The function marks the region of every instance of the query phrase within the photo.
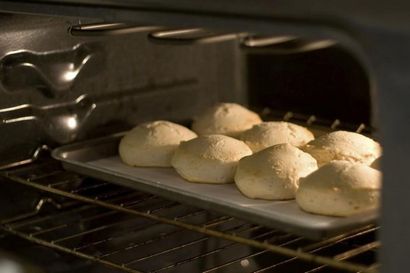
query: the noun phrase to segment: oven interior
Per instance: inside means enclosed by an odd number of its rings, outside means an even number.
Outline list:
[[[377,253],[380,246],[377,236],[378,226],[372,225],[319,241],[312,240],[197,207],[193,204],[183,204],[154,195],[133,190],[64,170],[59,163],[50,157],[51,150],[62,145],[124,131],[143,121],[165,119],[188,125],[197,114],[216,102],[235,102],[245,105],[261,114],[264,120],[286,120],[314,128],[329,130],[344,129],[377,136],[377,123],[373,117],[370,77],[367,69],[353,53],[334,40],[288,36],[268,36],[251,33],[215,31],[196,28],[180,28],[132,25],[123,23],[104,23],[87,19],[9,14],[0,14],[0,88],[1,190],[1,250],[10,254],[4,256],[3,265],[9,256],[28,272],[124,272],[375,272],[379,267]]]

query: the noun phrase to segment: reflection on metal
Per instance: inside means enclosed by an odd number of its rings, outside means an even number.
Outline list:
[[[152,37],[159,38],[176,38],[189,37],[191,38],[196,37],[200,37],[205,35],[209,35],[210,32],[203,29],[197,28],[194,28],[190,29],[186,29],[168,30],[160,31],[152,33],[151,34]]]
[[[66,122],[68,128],[72,129],[76,129],[76,128],[78,125],[78,123],[75,117],[76,115],[71,117],[67,117]]]
[[[50,204],[54,207],[58,209],[61,209],[62,206],[51,198],[41,198],[34,207],[34,210],[27,213],[22,214],[15,217],[10,218],[3,220],[0,221],[0,224],[5,225],[3,224],[7,224],[34,216],[39,214],[39,213],[45,205]],[[0,272],[2,272],[1,269]]]
[[[131,98],[141,97],[148,93],[151,95],[163,92],[169,92],[173,90],[180,92],[180,87],[193,85],[197,83],[195,79],[186,79],[159,85],[150,84],[137,89],[123,90],[113,93],[103,94],[91,96],[83,95],[72,101],[44,106],[38,106],[29,104],[25,104],[0,110],[0,127],[6,125],[22,122],[35,122],[42,130],[51,139],[59,143],[67,143],[75,140],[79,133],[84,132],[85,125],[98,105],[102,105],[107,102],[115,102],[119,104]]]
[[[244,46],[251,47],[264,47],[291,41],[296,40],[297,38],[293,36],[281,36],[265,37],[249,36],[244,38],[242,42]]]
[[[333,46],[337,44],[336,41],[332,40],[316,40],[318,41],[313,41],[305,44],[301,49],[303,51],[310,51],[317,50]]]
[[[243,38],[241,42],[241,48],[250,52],[254,53],[269,54],[294,54],[317,50],[327,48],[336,45],[336,41],[327,39],[323,40],[313,40],[300,38],[292,36],[266,36],[268,37],[260,36],[248,36]]]
[[[40,211],[44,205],[48,204],[52,204],[55,208],[60,209],[61,207],[61,205],[53,200],[52,198],[44,198],[42,199],[37,203],[36,207],[35,207],[37,211]]]
[[[33,120],[35,120],[43,127],[45,132],[54,139],[58,139],[59,141],[66,142],[72,141],[77,135],[78,132],[92,112],[96,108],[96,104],[84,95],[82,95],[72,102],[56,104],[49,106],[38,107],[36,106],[27,104],[0,110],[0,117],[3,124],[8,124]]]
[[[29,90],[38,90],[45,96],[51,98],[57,97],[61,93],[69,91],[74,84],[78,76],[85,68],[90,66],[95,68],[101,65],[102,58],[93,58],[101,51],[95,46],[81,44],[69,49],[60,51],[49,51],[41,52],[23,51],[11,52],[0,59],[0,82],[7,92],[17,92]]]
[[[285,112],[287,113],[283,116],[283,120],[285,121],[289,121],[293,116],[293,112]]]
[[[361,123],[356,130],[357,133],[361,133],[366,127],[366,125],[362,123]]]
[[[338,129],[337,128],[341,123],[339,119],[338,119],[334,120],[334,121],[331,125],[331,129],[336,130],[334,129]]]
[[[140,32],[152,31],[154,30],[161,29],[161,27],[153,26],[142,26],[132,25],[124,23],[93,23],[95,24],[74,25],[69,28],[69,33],[74,36],[107,36],[125,34]]]
[[[308,125],[312,125],[316,120],[316,116],[315,115],[311,115],[311,117],[310,115],[306,122]]]
[[[69,82],[75,79],[76,76],[78,75],[79,69],[74,69],[72,70],[66,71],[65,73],[61,75],[61,80],[64,81]]]
[[[222,42],[236,39],[241,37],[245,34],[237,33],[218,33],[203,29],[199,28],[192,28],[190,29],[186,29],[166,30],[158,31],[150,33],[149,37],[152,41],[157,42],[171,43],[180,44],[201,44]]]
[[[42,145],[40,146],[34,150],[31,157],[17,162],[9,163],[11,164],[2,165],[0,166],[0,170],[6,169],[19,166],[22,165],[28,164],[34,162],[45,152],[50,152],[50,148],[46,145]]]

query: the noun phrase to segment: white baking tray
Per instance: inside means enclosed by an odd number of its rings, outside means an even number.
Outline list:
[[[163,197],[206,209],[217,211],[229,215],[269,227],[276,228],[312,239],[320,239],[339,234],[358,227],[374,223],[377,219],[377,212],[373,211],[344,218],[323,216],[306,213],[299,208],[294,200],[284,201],[269,201],[248,199],[241,194],[234,184],[221,184],[223,185],[191,183],[183,179],[171,168],[135,168],[123,164],[118,156],[118,144],[122,134],[118,134],[103,138],[61,147],[53,151],[53,157],[61,161],[66,169],[131,188],[159,195]]]

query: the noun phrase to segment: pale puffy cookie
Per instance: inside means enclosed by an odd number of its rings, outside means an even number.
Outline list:
[[[377,208],[379,203],[381,184],[381,172],[378,171],[366,165],[344,161],[332,161],[309,175],[305,178],[301,179],[299,187],[296,193],[296,202],[305,211],[317,214],[332,216],[347,216]]]
[[[307,129],[301,126],[294,124],[286,122],[263,122],[253,126],[251,129],[245,131],[237,137],[245,142],[252,150],[253,152],[257,152],[268,147],[278,144],[284,143],[288,143],[298,147],[302,146],[314,139],[314,135]]]
[[[172,159],[172,165],[181,176],[187,180],[193,182],[216,183],[226,183],[233,182],[234,174],[239,160],[243,157],[252,154],[250,148],[243,142],[227,136],[219,135],[207,135],[182,143],[177,149]]]
[[[379,158],[375,159],[371,164],[370,166],[375,169],[380,170],[381,170],[381,160],[382,160],[380,156]]]
[[[193,130],[200,135],[217,134],[232,136],[235,136],[244,131],[261,122],[262,121],[258,114],[255,113],[238,104],[232,103],[220,103],[208,109],[194,120],[192,127]]]
[[[317,169],[317,165],[316,161],[312,156],[289,144],[279,144],[265,149],[255,154],[246,157],[240,160],[238,166],[235,176],[235,182],[239,190],[247,197],[256,199],[277,200],[293,199],[299,183],[299,179],[306,176]]]
[[[380,144],[365,136],[357,133],[344,131],[336,131],[321,136],[305,145],[302,149],[312,155],[317,161],[319,166],[323,165],[333,160],[343,160],[351,162],[364,163],[362,164],[370,165],[375,159],[381,155],[381,148]]]
[[[167,167],[171,166],[171,159],[175,150],[179,145],[181,141],[186,141],[197,137],[196,133],[183,126],[167,121],[154,121],[141,124],[129,131],[121,140],[119,146],[119,154],[122,161],[128,165],[133,166],[160,167]]]

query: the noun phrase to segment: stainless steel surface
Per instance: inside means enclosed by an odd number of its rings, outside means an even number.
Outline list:
[[[300,210],[294,200],[284,201],[274,201],[254,200],[244,197],[233,184],[214,185],[197,183],[190,183],[181,178],[172,168],[136,168],[125,165],[118,156],[117,152],[120,134],[108,137],[61,147],[53,151],[54,158],[61,160],[66,168],[87,175],[122,185],[134,189],[145,191],[178,201],[188,203],[195,204],[200,207],[217,211],[263,225],[280,229],[314,239],[319,239],[340,233],[350,229],[376,222],[377,213],[373,211],[349,217],[329,217],[310,214]]]
[[[122,23],[94,23],[90,24],[84,24],[71,26],[69,29],[70,34],[74,36],[107,36],[114,35],[127,34],[139,32],[143,32],[152,31],[157,29],[161,29],[161,27],[153,26],[139,26]]]
[[[152,43],[147,36],[158,27],[128,28],[126,23],[109,24],[92,23],[99,20],[21,15],[0,13],[1,34],[0,39],[0,141],[8,144],[0,146],[0,165],[7,165],[25,161],[33,155],[38,148],[44,145],[51,147],[103,134],[119,132],[140,121],[154,119],[169,119],[177,121],[186,121],[211,104],[221,100],[244,102],[242,91],[243,85],[238,76],[242,68],[241,60],[238,56],[237,41],[231,40],[217,45],[209,44],[198,47],[187,44],[176,47],[166,47]],[[70,30],[76,32],[93,35],[72,36]],[[123,27],[133,32],[122,33]],[[119,34],[114,36],[105,34]]]
[[[148,35],[150,39],[155,42],[169,44],[200,44],[215,43],[238,39],[246,36],[246,33],[223,33],[213,32],[205,29],[197,28],[191,28],[189,29],[179,29],[163,30],[152,32]]]
[[[310,40],[306,39],[298,39],[297,37],[289,36],[263,36],[259,37],[256,35],[250,35],[242,37],[242,49],[247,50],[247,52],[254,53],[263,54],[261,53],[270,54],[299,54],[305,52],[323,49],[336,45],[338,43],[334,40],[326,39],[314,39]]]
[[[112,15],[111,9],[116,9],[124,16],[132,12],[148,10],[160,13],[168,12],[193,14],[197,16],[212,15],[221,21],[233,18],[251,19],[255,18],[280,21],[295,21],[308,26],[314,23],[333,26],[344,23],[355,22],[361,25],[372,24],[378,27],[384,26],[390,28],[394,27],[401,30],[407,28],[408,17],[406,11],[409,3],[403,0],[395,0],[392,6],[381,0],[374,1],[366,0],[357,5],[357,1],[347,0],[342,2],[318,0],[313,3],[307,3],[299,0],[283,1],[261,0],[251,6],[247,0],[238,0],[233,3],[228,0],[210,0],[205,3],[191,0],[175,0],[171,1],[163,0],[152,1],[138,0],[22,0],[3,0],[6,9],[19,11],[28,9],[33,12],[51,14],[57,11],[63,14],[69,13],[69,7],[73,6],[78,9],[87,7],[92,8],[98,7],[108,15]],[[97,16],[98,11],[88,14]],[[11,5],[16,2],[21,5]],[[391,12],[385,13],[388,8]]]
[[[72,174],[51,167],[39,173],[37,163],[40,152],[67,143],[121,131],[143,120],[164,119],[186,121],[212,103],[219,101],[233,101],[271,110],[290,111],[286,118],[295,119],[299,110],[297,101],[310,106],[302,109],[310,124],[320,121],[313,113],[327,119],[338,119],[333,128],[343,128],[352,119],[356,125],[350,130],[372,131],[374,125],[379,125],[377,117],[377,88],[382,86],[385,106],[391,103],[390,94],[399,105],[407,102],[397,94],[408,89],[405,79],[407,64],[398,45],[406,45],[405,39],[386,30],[388,39],[366,23],[364,17],[343,26],[337,16],[321,21],[299,21],[294,18],[275,18],[268,1],[254,5],[241,0],[231,9],[220,8],[231,6],[224,0],[196,4],[192,1],[176,0],[140,5],[142,1],[118,1],[88,1],[71,5],[61,5],[62,1],[1,1],[0,9],[52,14],[48,17],[0,13],[0,56],[2,81],[0,87],[0,141],[5,144],[0,149],[0,165],[8,171],[0,178],[3,190],[1,214],[15,215],[3,223],[3,232],[98,263],[106,261],[119,270],[124,270],[145,261],[151,261],[153,268],[146,271],[174,271],[180,268],[185,272],[203,271],[216,272],[255,272],[323,271],[334,272],[334,268],[353,271],[374,270],[378,267],[374,255],[380,244],[374,240],[375,229],[366,229],[365,234],[357,231],[311,244],[301,248],[274,240],[265,242],[224,232],[175,220],[154,215],[155,208],[139,211],[121,204],[105,202],[115,191],[97,195],[98,191],[111,185],[105,182],[89,185],[74,174],[74,181],[69,180]],[[131,230],[120,219],[110,218],[107,222],[80,230],[70,229],[75,221],[83,228],[81,219],[62,219],[70,223],[59,222],[51,216],[72,210],[61,202],[62,196],[79,201],[78,206],[93,205],[124,214],[182,228],[186,232],[194,231],[206,237],[203,241],[212,242],[228,239],[240,245],[232,249],[206,248],[193,242],[166,249],[163,244],[157,256],[130,257],[127,265],[112,260],[112,256],[100,257],[98,253],[86,252],[76,240],[86,238],[84,242],[98,242],[93,238],[83,236],[98,234],[109,239],[113,226],[124,232]],[[265,45],[275,39],[259,40],[259,48],[241,48],[241,37],[230,33],[253,33],[262,35],[254,37],[296,37],[302,43]],[[195,30],[186,36],[173,33],[165,40],[149,37],[153,30],[132,27],[152,25],[165,25],[168,29]],[[26,230],[11,225],[44,217],[52,221],[39,229],[35,224]],[[405,124],[406,112],[389,110],[384,115],[396,123]],[[16,204],[22,201],[33,202],[34,209],[25,213],[15,213]],[[406,155],[402,139],[409,139],[403,134],[396,143],[400,149],[397,154]],[[291,71],[311,79],[317,85],[299,78],[286,77]],[[136,240],[120,237],[120,250]],[[400,195],[406,196],[406,190],[396,186],[393,201]],[[398,214],[384,213],[388,217],[401,221],[408,221]],[[244,254],[238,250],[250,246],[260,249]],[[95,26],[94,22],[125,22],[116,24]],[[405,162],[391,152],[390,157],[400,161],[391,170]],[[267,256],[267,262],[255,262],[253,257]],[[392,225],[393,221],[386,221],[387,225],[406,230],[406,225]],[[319,49],[300,54],[297,48]],[[325,117],[315,110],[331,109]],[[385,125],[389,132],[397,132],[392,124]],[[33,200],[26,197],[31,190],[36,190]],[[104,253],[111,253],[113,246],[105,245]],[[86,186],[77,188],[66,187],[72,183]],[[367,234],[372,234],[371,240],[360,241]],[[333,49],[344,46],[344,55]],[[196,254],[185,260],[185,251]],[[292,99],[280,101],[281,96],[286,94]],[[286,85],[270,84],[268,78]],[[69,227],[61,234],[60,224]],[[328,246],[335,251],[321,253]],[[163,258],[169,264],[156,265]],[[261,79],[260,74],[263,70],[269,72]],[[196,31],[204,27],[213,31]],[[58,14],[74,16],[57,18]],[[310,19],[317,18],[315,14],[309,14]],[[304,263],[299,259],[320,264]],[[351,15],[337,10],[345,17]],[[288,238],[294,235],[279,233]],[[384,49],[375,51],[374,45]],[[400,61],[406,65],[395,67]],[[313,11],[322,5],[313,5]],[[338,105],[349,106],[341,110]],[[339,116],[339,112],[351,114]]]
[[[313,241],[277,230],[271,229],[234,218],[165,199],[101,181],[92,179],[61,169],[56,161],[44,160],[2,172],[2,176],[7,180],[3,186],[25,185],[29,189],[37,189],[51,194],[49,202],[57,204],[47,208],[44,202],[23,214],[1,220],[0,226],[3,231],[50,248],[105,265],[124,272],[284,272],[365,272],[376,272],[375,253],[380,244],[375,239],[376,227],[370,226],[321,241]]]
[[[46,97],[53,98],[59,96],[63,93],[67,92],[71,89],[79,74],[88,69],[95,69],[101,66],[104,60],[95,56],[101,54],[100,50],[92,45],[78,44],[69,49],[53,51],[39,52],[20,50],[16,52],[11,52],[4,56],[0,60],[0,82],[6,92],[15,93],[25,90],[36,89]]]

